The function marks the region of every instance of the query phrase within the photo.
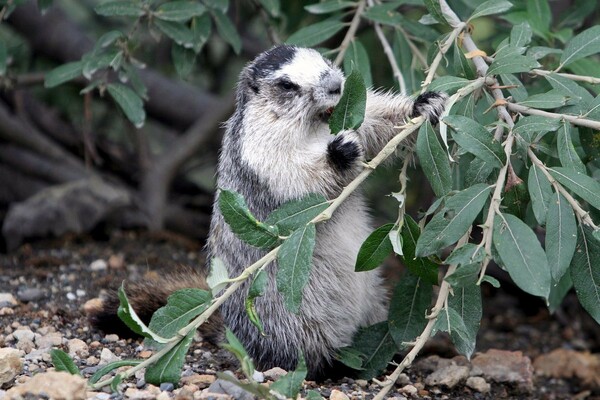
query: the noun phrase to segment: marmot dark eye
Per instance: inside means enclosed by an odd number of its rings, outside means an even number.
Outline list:
[[[298,86],[290,81],[286,80],[284,80],[279,82],[279,87],[285,90],[295,90],[299,87]]]

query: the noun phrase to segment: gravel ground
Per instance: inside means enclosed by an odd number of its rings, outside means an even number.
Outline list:
[[[41,385],[44,377],[54,384],[59,382],[61,390],[74,390],[71,394],[55,394],[53,398],[70,398],[185,399],[215,399],[248,398],[214,377],[217,371],[230,371],[239,374],[228,353],[196,338],[186,359],[181,386],[176,389],[169,384],[156,387],[145,383],[142,373],[122,384],[120,394],[111,394],[109,389],[99,392],[86,391],[84,380],[53,375],[49,352],[50,348],[60,348],[72,354],[84,377],[89,377],[103,364],[115,359],[146,358],[151,354],[142,347],[139,341],[104,334],[88,326],[82,307],[88,300],[98,297],[106,287],[117,287],[123,279],[131,279],[160,270],[165,271],[180,264],[197,265],[202,263],[200,245],[189,240],[172,234],[145,234],[133,232],[117,232],[106,238],[70,237],[22,246],[17,252],[0,256],[0,398],[43,398],[39,395],[23,394]],[[395,399],[600,399],[600,341],[600,328],[580,307],[571,293],[562,308],[551,317],[541,302],[516,290],[504,281],[501,290],[484,289],[484,316],[475,355],[471,362],[456,355],[447,337],[440,335],[430,341],[412,367],[401,376],[387,398]],[[379,387],[377,382],[346,378],[338,381],[305,382],[303,393],[312,388],[328,399],[372,399]],[[263,373],[267,382],[285,371],[271,370]]]

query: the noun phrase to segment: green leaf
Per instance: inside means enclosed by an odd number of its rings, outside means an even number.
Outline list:
[[[196,57],[195,50],[185,48],[177,44],[173,44],[171,48],[171,55],[173,63],[177,72],[180,77],[184,78],[190,75],[195,65]]]
[[[252,282],[248,291],[248,295],[245,301],[245,308],[248,316],[250,320],[257,328],[262,336],[266,336],[263,325],[257,312],[255,306],[255,299],[262,296],[264,294],[268,281],[268,273],[261,269],[255,276]]]
[[[523,138],[528,143],[534,143],[538,141],[548,132],[557,130],[560,126],[560,120],[539,116],[529,116],[520,118],[518,122],[514,125],[513,133]]]
[[[361,352],[351,347],[344,347],[339,349],[335,357],[339,361],[345,365],[353,369],[358,370],[364,369],[362,367],[363,361]]]
[[[513,6],[510,2],[503,0],[490,0],[481,4],[474,10],[473,14],[469,17],[468,21],[484,16],[503,13],[509,9]]]
[[[6,46],[5,43],[0,42],[0,76],[4,76],[6,72],[8,59],[8,51]]]
[[[370,64],[368,53],[362,44],[357,38],[351,41],[344,58],[344,71],[349,75],[355,67],[362,75],[366,87],[372,87],[372,80]]]
[[[167,343],[170,339],[162,337],[148,328],[144,322],[139,317],[131,306],[126,295],[123,282],[118,291],[118,296],[120,303],[117,312],[118,317],[130,329],[137,334],[147,338],[151,338],[155,341],[161,343]]]
[[[78,77],[82,74],[83,63],[84,62],[80,61],[63,64],[52,70],[46,74],[44,82],[44,88],[50,88],[55,87],[65,82],[69,81]]]
[[[295,399],[297,396],[307,375],[307,367],[302,353],[300,351],[298,358],[298,363],[295,370],[288,373],[280,378],[270,386],[271,389],[288,398]]]
[[[425,0],[423,1],[427,9],[433,18],[439,22],[443,24],[447,24],[447,22],[442,12],[441,7],[439,1],[433,0]]]
[[[532,31],[530,26],[526,21],[522,23],[514,26],[511,31],[510,38],[510,45],[516,48],[526,47],[531,41],[532,35]]]
[[[566,46],[560,60],[560,68],[590,55],[600,52],[600,26],[597,25],[585,30],[572,38]]]
[[[235,192],[226,190],[221,190],[218,197],[219,208],[226,222],[237,237],[253,246],[266,249],[274,247],[279,243],[279,233],[277,227],[265,224],[257,220],[250,212],[243,197],[239,194]]]
[[[252,379],[255,369],[252,359],[249,356],[246,350],[242,344],[232,331],[227,327],[225,334],[228,343],[221,344],[221,346],[232,353],[237,358],[241,365],[243,371],[246,376],[250,379]]]
[[[94,9],[97,14],[104,16],[124,16],[139,17],[145,14],[145,12],[141,4],[137,2],[133,1],[108,1],[98,5]]]
[[[330,203],[320,194],[310,194],[300,199],[286,202],[268,216],[264,224],[277,226],[281,235],[289,235],[297,229],[305,225],[326,209]]]
[[[210,17],[207,13],[203,15],[192,19],[191,27],[193,43],[193,49],[196,54],[200,53],[203,47],[208,40],[210,36],[211,32],[211,22]]]
[[[421,233],[420,227],[411,216],[405,214],[404,225],[401,233],[403,248],[403,252],[402,259],[404,264],[413,275],[423,278],[427,282],[431,284],[438,284],[438,265],[429,259],[424,257],[416,257],[415,253],[418,240]]]
[[[553,283],[548,301],[548,307],[551,314],[555,312],[560,306],[567,294],[573,286],[570,271],[564,274],[560,281],[557,283]]]
[[[376,5],[367,8],[363,15],[363,16],[372,21],[383,24],[388,25],[395,26],[399,26],[404,20],[401,15],[397,10],[398,6],[397,4],[382,4],[380,5]]]
[[[559,158],[562,166],[571,170],[576,173],[586,174],[586,169],[578,155],[571,140],[572,131],[570,123],[563,120],[557,134],[557,146]]]
[[[278,17],[280,14],[280,10],[281,6],[279,0],[259,0],[260,3],[265,10],[273,17]]]
[[[590,109],[586,110],[587,118],[596,120],[600,120],[600,95],[590,100],[589,108]],[[586,89],[584,91],[587,93]]]
[[[389,326],[387,320],[374,325],[360,328],[353,339],[352,348],[356,349],[363,354],[363,370],[358,372],[358,377],[362,379],[371,379],[379,374],[388,364],[398,349],[389,331]]]
[[[559,75],[554,73],[543,76],[557,92],[558,91],[568,96],[574,100],[582,100],[585,102],[589,102],[593,101],[593,96],[584,88],[572,80]]]
[[[191,330],[181,341],[154,364],[147,366],[144,378],[146,382],[159,386],[162,383],[169,382],[175,384],[179,382],[186,355],[194,337],[195,330]]]
[[[43,16],[52,5],[53,4],[53,0],[37,0],[37,6]]]
[[[212,298],[211,293],[205,290],[189,288],[178,290],[168,297],[167,304],[156,311],[152,317],[149,326],[150,330],[163,337],[169,338],[173,337],[194,318],[206,310],[211,303]],[[157,348],[162,348],[162,345],[150,339],[144,341],[148,347]]]
[[[416,251],[416,256],[424,256],[432,254],[456,242],[465,234],[485,204],[491,191],[491,187],[485,184],[477,184],[462,191],[449,198],[446,202],[446,206],[444,210],[436,214],[426,226],[418,240]]]
[[[194,38],[192,33],[190,29],[182,23],[157,19],[153,21],[160,31],[173,40],[177,44],[186,48],[192,48],[194,45]]]
[[[469,164],[469,166],[465,175],[465,186],[471,186],[478,183],[487,183],[488,178],[492,173],[495,168],[491,165],[483,160],[479,158],[474,158]]]
[[[551,273],[555,282],[559,282],[568,269],[576,247],[577,241],[577,229],[575,216],[571,207],[564,197],[559,192],[555,192],[550,202],[546,227],[545,246]]]
[[[494,60],[487,71],[487,75],[493,75],[513,73],[526,72],[541,66],[534,57],[527,55],[522,55],[512,52],[506,52]]]
[[[308,282],[312,265],[312,257],[315,244],[315,238],[316,230],[314,224],[310,223],[293,232],[282,244],[278,254],[278,270],[276,279],[278,291],[283,295],[284,303],[287,309],[292,312],[298,313],[302,300],[304,287]]]
[[[229,0],[202,0],[205,5],[205,6],[213,10],[218,10],[222,12],[222,13],[226,13],[229,7]]]
[[[187,0],[177,0],[161,4],[154,13],[157,18],[168,21],[184,22],[194,17],[202,15],[206,12],[206,8],[202,4],[197,1]]]
[[[465,329],[463,337],[457,333],[451,334],[451,338],[457,349],[461,353],[470,358],[475,348],[477,334],[479,330],[482,317],[482,311],[481,288],[477,285],[473,284],[458,288],[453,288],[453,294],[448,300],[449,309],[455,310],[458,316],[462,319]]]
[[[416,150],[420,164],[436,196],[441,197],[449,193],[452,188],[452,175],[448,157],[444,148],[438,139],[437,135],[429,121],[426,121],[419,129],[416,146]]]
[[[62,350],[58,349],[53,349],[50,351],[51,359],[56,371],[64,371],[74,375],[82,376],[78,368],[70,356]]]
[[[119,386],[122,382],[123,377],[119,374],[116,374],[113,379],[110,385],[110,387],[113,393],[120,393]]]
[[[302,28],[290,35],[285,43],[292,45],[296,45],[304,47],[312,47],[332,37],[345,26],[342,22],[335,20],[328,20],[320,22]]]
[[[315,14],[326,14],[348,8],[355,8],[357,3],[350,1],[331,0],[304,6],[304,9],[310,13]]]
[[[108,92],[122,110],[128,119],[134,124],[136,128],[140,128],[144,125],[146,114],[143,105],[143,101],[138,94],[125,85],[118,83],[108,84],[107,88]]]
[[[562,54],[562,50],[554,48],[542,46],[533,46],[528,49],[527,54],[537,60],[538,60],[547,56],[551,54]]]
[[[534,216],[540,225],[545,225],[549,207],[549,203],[552,196],[552,190],[551,185],[547,178],[537,166],[533,165],[529,168],[528,183],[528,189],[530,194]]]
[[[592,316],[597,323],[600,323],[600,268],[598,268],[598,260],[600,260],[600,241],[593,237],[591,229],[580,224],[576,250],[571,263],[571,277],[579,300],[584,309]]]
[[[231,20],[222,12],[214,9],[212,14],[217,27],[217,30],[221,38],[231,45],[235,53],[239,55],[241,51],[242,45],[241,39],[235,28],[235,27]]]
[[[336,134],[341,131],[347,129],[351,129],[355,130],[359,128],[364,119],[366,106],[366,87],[361,74],[358,70],[353,70],[346,79],[342,95],[329,120],[329,126],[332,134]]]
[[[421,278],[406,273],[400,280],[395,289],[390,303],[388,319],[390,333],[398,349],[402,349],[406,347],[406,342],[411,342],[421,334],[427,322],[426,313],[431,304],[432,292],[432,285],[426,282]]]
[[[526,292],[536,296],[547,298],[550,292],[551,276],[547,258],[534,232],[522,221],[513,215],[501,213],[495,217],[493,235],[493,244],[501,259],[502,263],[517,286]]]
[[[324,400],[324,398],[315,390],[308,390],[306,394],[306,400]]]
[[[533,108],[542,109],[552,109],[561,107],[567,104],[569,98],[561,94],[548,92],[548,93],[533,95],[529,96],[526,100],[519,102],[522,106]]]
[[[451,115],[444,118],[444,122],[453,129],[452,137],[461,147],[485,161],[499,168],[503,166],[506,161],[506,156],[499,142],[495,141],[492,134],[481,125],[475,121],[469,118],[457,115]]]
[[[447,276],[443,279],[448,282],[453,288],[462,288],[462,287],[475,285],[478,280],[479,274],[481,267],[477,262],[472,264],[466,264],[461,266],[457,268],[455,272]]]
[[[511,87],[507,88],[507,89],[515,101],[519,102],[524,100],[529,97],[527,90],[523,84],[515,75],[511,74],[501,74],[500,77],[504,85],[511,86],[517,86],[515,87]]]
[[[358,272],[369,271],[379,266],[393,250],[391,242],[388,235],[393,228],[395,224],[386,224],[373,231],[362,244],[359,251],[355,267],[355,271]]]
[[[467,328],[462,318],[458,312],[452,308],[449,307],[441,312],[434,326],[434,330],[440,330],[448,332],[458,352],[469,358],[472,354],[474,352],[476,335],[472,336],[471,332]]]
[[[212,257],[210,265],[210,269],[206,282],[208,286],[211,290],[212,295],[215,296],[222,290],[226,287],[229,282],[229,276],[228,271],[225,265],[222,260],[218,257]]]
[[[600,184],[597,180],[579,172],[574,172],[569,169],[561,167],[549,168],[550,174],[559,182],[571,190],[587,202],[593,207],[600,210]]]
[[[467,60],[462,50],[459,45],[455,43],[453,47],[453,56],[454,60],[453,64],[454,74],[460,77],[468,79],[473,79],[477,76],[473,69],[470,62]]]
[[[443,263],[450,265],[463,265],[475,263],[479,263],[483,260],[485,256],[485,252],[483,248],[471,243],[467,243],[462,246],[455,248],[452,252],[446,259]]]
[[[527,12],[528,20],[533,30],[539,35],[543,37],[546,37],[549,31],[550,26],[552,17],[551,11],[547,0],[527,0]]]
[[[115,361],[110,363],[103,366],[99,369],[91,376],[89,380],[89,384],[92,385],[99,381],[102,377],[106,375],[112,371],[123,366],[134,366],[140,364],[143,360],[121,360]]]
[[[470,82],[467,79],[453,76],[442,76],[435,79],[429,86],[429,91],[445,92],[450,94],[463,87],[467,85]]]

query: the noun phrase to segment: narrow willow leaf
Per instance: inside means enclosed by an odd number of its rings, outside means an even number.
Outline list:
[[[119,83],[112,83],[107,86],[108,92],[122,110],[127,118],[134,124],[136,128],[141,128],[144,124],[146,118],[146,114],[143,105],[143,101],[138,94],[128,87]]]
[[[519,102],[525,100],[529,97],[527,90],[523,84],[515,75],[511,74],[501,74],[500,77],[504,85],[511,86],[515,87],[508,87],[507,89],[515,101]]]
[[[586,110],[587,118],[596,120],[600,120],[600,95],[590,100],[589,108],[590,109]]]
[[[452,188],[452,175],[450,166],[446,151],[438,139],[433,127],[428,120],[420,127],[417,139],[416,150],[418,157],[424,173],[431,185],[434,192],[437,197],[441,197],[449,193]]]
[[[352,347],[362,353],[364,362],[362,366],[363,370],[359,371],[357,376],[362,379],[371,379],[379,374],[385,369],[389,362],[397,351],[397,347],[390,333],[388,321],[384,321],[368,327],[360,328],[354,337]]]
[[[418,240],[421,233],[419,225],[409,215],[405,215],[404,225],[401,232],[403,248],[403,254],[402,259],[404,264],[414,276],[420,277],[430,284],[434,285],[438,283],[438,265],[426,257],[416,257],[415,253]]]
[[[545,246],[551,273],[555,283],[559,282],[568,269],[576,247],[577,241],[577,227],[574,213],[571,207],[565,198],[559,192],[555,192],[550,202],[546,227]]]
[[[378,267],[393,250],[392,244],[388,235],[393,228],[395,224],[387,224],[378,228],[370,234],[360,247],[355,267],[355,271],[358,272],[368,271]]]
[[[147,367],[144,377],[145,381],[158,386],[162,383],[169,382],[174,384],[178,383],[181,377],[182,368],[185,361],[185,357],[192,342],[196,330],[191,330],[181,341],[154,364]]]
[[[458,267],[455,272],[445,277],[444,280],[448,282],[453,288],[462,288],[462,287],[475,285],[478,280],[479,274],[481,267],[477,262],[472,264],[468,264]]]
[[[346,74],[350,74],[354,68],[358,69],[362,76],[366,87],[372,87],[372,77],[370,63],[368,53],[362,44],[357,38],[351,41],[344,58],[344,70]]]
[[[423,1],[427,9],[432,17],[439,22],[443,24],[447,24],[447,22],[442,12],[441,7],[439,1],[433,0],[425,0]]]
[[[310,13],[315,14],[326,14],[348,8],[352,8],[356,7],[356,3],[351,1],[330,0],[305,6],[304,9]]]
[[[459,45],[455,44],[453,47],[454,69],[454,74],[460,77],[468,79],[475,79],[476,75],[470,63],[466,58],[464,54]]]
[[[220,37],[228,43],[229,43],[236,54],[240,54],[242,47],[242,42],[240,37],[236,30],[234,25],[227,15],[223,12],[219,10],[213,10],[212,14]]]
[[[571,139],[572,131],[570,123],[566,121],[561,121],[561,126],[558,131],[557,138],[557,146],[559,158],[562,166],[571,170],[576,173],[586,174],[586,168],[576,152]]]
[[[494,222],[493,241],[494,246],[501,258],[503,264],[516,285],[526,292],[536,296],[547,298],[550,292],[551,276],[547,258],[534,232],[521,219],[509,214],[501,214],[496,217]]]
[[[459,352],[470,358],[475,348],[477,334],[479,330],[482,317],[482,310],[481,287],[475,284],[471,284],[460,288],[453,288],[453,295],[448,300],[448,304],[451,309],[455,310],[458,315],[462,320],[464,324],[466,335],[462,341],[459,335],[451,336],[453,342]]]
[[[263,325],[257,312],[255,306],[255,299],[263,295],[267,285],[268,281],[268,273],[262,270],[256,274],[248,291],[248,295],[245,301],[245,306],[246,312],[250,320],[256,327],[259,331],[262,336],[266,336]]]
[[[300,199],[288,201],[270,214],[265,220],[265,224],[277,226],[281,235],[288,235],[293,231],[306,224],[322,212],[329,206],[329,202],[321,194],[310,194]]]
[[[99,4],[94,9],[97,14],[104,16],[125,16],[138,17],[146,14],[141,4],[135,1],[123,0],[125,1],[110,1]]]
[[[474,351],[476,335],[472,337],[472,333],[468,329],[459,313],[451,307],[449,307],[441,312],[434,326],[434,330],[440,330],[448,332],[458,352],[464,355],[469,359]]]
[[[211,34],[212,27],[210,17],[208,14],[203,14],[202,16],[193,18],[191,23],[191,27],[193,42],[193,49],[196,54],[200,53],[203,47],[208,40]]]
[[[526,21],[514,26],[511,31],[510,38],[510,45],[516,48],[526,47],[531,41],[532,35],[532,31],[530,26]]]
[[[474,158],[469,164],[469,166],[465,175],[465,186],[471,186],[478,183],[487,183],[488,179],[494,170],[494,167],[480,158]]]
[[[329,126],[332,134],[336,134],[341,131],[347,129],[357,130],[363,122],[365,113],[367,96],[366,91],[366,87],[361,74],[358,70],[353,70],[346,79],[344,86],[344,91],[329,120]]]
[[[380,5],[375,5],[368,8],[363,15],[368,19],[372,21],[380,23],[386,25],[396,26],[400,25],[403,21],[402,15],[397,11],[398,5],[396,4],[382,4]]]
[[[527,12],[528,20],[536,34],[545,37],[548,35],[551,21],[552,17],[551,11],[547,0],[527,0]]]
[[[314,224],[310,223],[293,232],[283,243],[278,253],[278,270],[276,279],[278,291],[282,294],[286,308],[292,312],[297,313],[300,307],[302,299],[304,286],[308,283],[312,262],[312,258],[315,242],[316,229]]]
[[[505,212],[512,214],[523,220],[525,219],[527,211],[527,206],[530,202],[530,197],[526,185],[523,181],[520,181],[504,192],[504,196],[502,200],[502,204],[505,208]]]
[[[288,37],[286,43],[288,44],[309,47],[314,46],[328,39],[341,30],[345,26],[342,22],[335,20],[327,20],[313,24],[300,29]]]
[[[227,11],[229,7],[229,0],[203,0],[204,5],[209,8],[213,10],[218,10],[222,12],[223,13],[227,12]]]
[[[119,386],[122,382],[123,377],[119,374],[115,375],[110,385],[110,387],[113,393],[120,393]]]
[[[103,366],[92,375],[89,380],[89,384],[92,385],[99,381],[102,377],[106,375],[112,371],[123,366],[134,366],[140,364],[143,360],[122,360],[116,361],[110,363]]]
[[[566,46],[560,59],[561,67],[568,65],[580,59],[596,53],[600,52],[600,26],[593,26],[572,38]]]
[[[194,17],[200,16],[206,12],[206,8],[200,3],[196,1],[186,0],[177,0],[162,4],[157,8],[154,14],[157,18],[168,21],[173,21],[182,22],[187,21]]]
[[[491,191],[491,187],[485,184],[478,184],[466,189],[451,197],[446,202],[446,209],[436,214],[426,226],[418,240],[416,251],[416,256],[427,256],[452,244],[459,240],[467,231],[485,204]]]
[[[225,331],[225,336],[228,342],[221,344],[221,348],[222,347],[229,351],[237,358],[241,365],[243,373],[250,379],[253,376],[255,369],[253,362],[246,350],[242,344],[232,331],[227,327]]]
[[[82,74],[83,64],[82,60],[76,62],[72,62],[61,65],[47,73],[44,80],[44,88],[51,88],[78,77]]]
[[[264,399],[270,399],[274,398],[269,388],[253,380],[251,376],[244,380],[239,379],[229,371],[224,372],[217,372],[216,375],[218,379],[226,381],[231,383],[249,394],[255,396],[251,398]]]
[[[210,265],[210,271],[207,278],[206,277],[206,282],[211,290],[213,296],[215,296],[222,290],[226,287],[229,282],[229,276],[228,271],[225,265],[222,260],[218,257],[212,257]]]
[[[444,118],[444,123],[451,127],[453,131],[452,137],[461,147],[485,161],[499,168],[503,166],[506,161],[506,156],[499,142],[495,141],[492,134],[487,131],[484,127],[475,121],[469,118],[457,115],[451,115]]]
[[[550,295],[548,301],[548,308],[551,314],[552,314],[559,308],[567,294],[573,286],[570,271],[564,274],[560,281],[557,283],[554,282],[551,288]]]
[[[485,256],[485,252],[483,248],[472,243],[468,243],[460,247],[455,248],[452,252],[446,259],[443,263],[450,265],[462,265],[475,263],[479,263],[483,260]]]
[[[556,119],[552,119],[540,116],[529,116],[520,118],[518,122],[514,125],[513,133],[520,136],[528,143],[534,143],[540,140],[546,133],[557,130],[560,126],[560,121]]]
[[[4,43],[0,43],[0,77],[5,75],[6,73],[7,66],[8,60],[8,52],[7,47]]]
[[[469,80],[460,77],[450,76],[442,76],[432,81],[432,82],[429,86],[429,90],[432,91],[445,92],[451,94],[457,90],[465,86],[469,83]]]
[[[600,210],[600,184],[597,180],[579,172],[574,172],[569,169],[561,167],[549,168],[550,174],[558,181],[586,201],[593,207]]]
[[[149,326],[150,330],[163,337],[170,338],[174,336],[193,319],[206,310],[210,305],[212,298],[211,293],[202,289],[179,289],[168,297],[167,304],[156,311],[152,316]],[[146,339],[144,342],[148,347],[157,348],[162,348],[162,345],[150,339]]]
[[[555,93],[544,93],[542,94],[532,95],[524,101],[518,102],[523,106],[532,108],[543,109],[552,109],[561,107],[567,104],[569,98],[561,94]]]
[[[362,353],[356,349],[349,347],[344,347],[339,350],[335,357],[339,361],[345,365],[355,370],[363,370],[362,366],[363,362]]]
[[[73,375],[77,375],[82,376],[77,366],[69,355],[62,350],[56,349],[50,350],[51,359],[56,371],[64,371],[69,373]]]
[[[287,398],[296,399],[299,392],[307,375],[307,367],[302,353],[300,353],[298,359],[298,363],[295,370],[287,373],[287,374],[281,377],[270,386],[270,389],[273,390]]]
[[[425,317],[427,310],[431,306],[432,290],[432,285],[426,282],[421,277],[416,277],[410,274],[405,274],[395,288],[390,304],[388,318],[390,332],[398,349],[402,349],[406,347],[405,342],[411,342],[421,334],[428,320]]]
[[[170,338],[165,338],[154,332],[141,320],[132,307],[129,302],[124,289],[124,283],[118,288],[118,296],[120,303],[117,312],[118,317],[130,329],[137,334],[145,337],[150,338],[159,343],[167,343]]]
[[[219,208],[226,222],[238,238],[256,247],[263,248],[271,248],[275,246],[279,243],[279,233],[277,227],[260,222],[250,212],[243,197],[238,193],[226,190],[221,190],[218,197]]]
[[[477,6],[473,13],[468,20],[470,21],[476,18],[489,15],[498,14],[502,13],[508,10],[513,6],[510,2],[503,0],[489,0]]]
[[[170,38],[176,43],[181,46],[185,48],[192,48],[194,44],[194,40],[193,35],[191,31],[185,24],[178,22],[155,19],[153,22],[164,34]]]
[[[552,191],[551,184],[541,170],[537,166],[533,165],[529,168],[528,183],[528,188],[532,204],[532,208],[537,222],[541,225],[545,225],[549,206],[549,203],[552,196]]]
[[[546,75],[544,77],[552,87],[554,89],[561,92],[575,100],[582,100],[585,102],[591,102],[593,99],[593,97],[586,89],[579,85],[574,81],[554,73]]]
[[[487,75],[492,75],[513,73],[526,72],[541,66],[534,57],[527,55],[522,55],[509,52],[505,52],[502,56],[495,59],[490,66],[487,72]]]
[[[579,301],[584,308],[594,319],[598,323],[600,323],[600,268],[598,268],[598,260],[600,260],[600,241],[593,237],[592,231],[586,226],[580,225],[576,251],[571,263],[571,276]]]
[[[194,50],[185,48],[179,45],[173,44],[171,48],[171,55],[173,63],[177,72],[180,77],[184,78],[190,75],[195,65],[196,58],[196,54]]]
[[[280,16],[281,8],[280,0],[259,0],[260,3],[263,7],[271,16],[276,18]]]

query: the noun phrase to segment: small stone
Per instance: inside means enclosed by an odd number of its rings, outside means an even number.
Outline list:
[[[491,390],[491,386],[484,378],[480,377],[469,377],[466,382],[466,385],[470,388],[478,392],[483,393],[487,393]]]
[[[329,397],[330,400],[350,400],[348,396],[342,392],[336,389],[333,389]]]
[[[31,353],[35,348],[35,347],[34,343],[30,340],[28,339],[24,339],[17,342],[16,347],[17,349],[21,350],[27,354]]]
[[[98,358],[94,356],[91,356],[86,359],[86,364],[90,366],[93,366],[98,364],[99,363],[99,359]]]
[[[469,373],[470,371],[469,367],[453,365],[448,365],[450,366],[443,367],[435,371],[428,376],[425,380],[425,384],[429,386],[444,386],[448,388],[452,388],[457,385],[460,381],[464,380],[469,377]]]
[[[62,334],[58,332],[50,332],[43,336],[36,337],[35,341],[39,349],[47,349],[55,346],[59,346],[62,344],[63,338]]]
[[[108,265],[107,262],[101,259],[99,259],[92,262],[89,267],[91,271],[95,271],[95,272],[99,271],[103,271],[107,269]]]
[[[168,392],[161,392],[156,398],[156,400],[169,400],[170,398]]]
[[[37,301],[42,299],[46,296],[45,291],[39,288],[25,288],[17,292],[17,297],[20,301],[25,302],[32,302]]]
[[[216,379],[216,377],[212,375],[203,374],[192,374],[192,375],[181,378],[181,382],[183,385],[192,384],[198,386],[201,390],[211,385]]]
[[[70,340],[67,342],[68,352],[70,356],[77,356],[81,358],[86,358],[89,354],[88,347],[86,343],[79,339],[75,338]]]
[[[49,371],[44,373],[38,373],[21,385],[11,388],[6,394],[6,399],[35,398],[66,399],[86,399],[87,381],[80,376],[67,373],[63,371]]]
[[[11,308],[7,307],[4,307],[0,308],[0,316],[12,315],[14,314],[14,310]]]
[[[161,392],[162,391],[170,392],[174,390],[174,384],[169,382],[164,382],[166,383],[161,383],[159,388]]]
[[[83,307],[83,311],[88,315],[93,313],[102,309],[103,305],[102,299],[98,298],[92,298],[84,303]]]
[[[33,341],[35,337],[35,334],[29,329],[16,329],[12,334],[12,335],[17,341],[26,340]]]
[[[473,368],[471,372],[471,376],[482,376],[490,380],[501,383],[516,383],[521,390],[531,391],[533,388],[533,367],[530,359],[519,351],[515,352],[491,349],[486,352],[477,355],[472,361]]]
[[[283,369],[278,367],[275,367],[270,369],[263,372],[265,378],[274,381],[287,374],[287,373],[288,372]]]
[[[406,373],[401,373],[396,381],[396,384],[399,386],[403,386],[407,385],[411,383],[410,379]]]
[[[410,396],[415,395],[418,393],[418,389],[415,386],[408,384],[406,385],[400,389],[400,391]]]
[[[82,297],[86,295],[86,294],[85,290],[79,289],[77,289],[75,294],[76,294],[77,297]]]
[[[71,292],[68,292],[66,295],[66,296],[69,301],[73,301],[77,299],[76,295]]]
[[[237,400],[253,400],[254,396],[247,391],[230,382],[221,379],[217,379],[206,391],[212,393],[217,393],[226,394],[232,397]],[[228,373],[233,375],[229,370],[224,373]]]
[[[368,385],[368,381],[363,379],[357,379],[355,382],[358,386],[362,388],[366,388]]]
[[[125,398],[135,400],[151,400],[155,399],[160,393],[160,389],[157,387],[152,385],[148,385],[147,389],[142,390],[135,388],[127,388],[125,392]]]
[[[119,340],[119,336],[115,334],[109,334],[105,336],[105,341],[109,343],[116,342]]]
[[[4,293],[0,293],[0,307],[13,307],[17,305],[18,303],[14,296],[10,293],[2,292]]]
[[[93,395],[92,400],[109,400],[111,396],[109,393],[95,392],[88,392],[88,400],[90,397],[90,395]]]
[[[152,351],[148,350],[143,350],[145,351],[141,351],[138,355],[139,357],[144,359],[148,358],[152,355]]]
[[[264,382],[265,381],[265,377],[263,373],[259,371],[255,370],[253,373],[252,379],[257,382],[260,383]]]
[[[542,354],[535,359],[533,365],[537,374],[557,378],[576,378],[585,386],[594,389],[600,389],[600,354],[592,354],[586,351],[584,352],[567,349],[557,349],[547,354]]]
[[[120,357],[116,355],[107,348],[103,348],[101,352],[99,365],[104,365],[112,362],[121,360],[121,357]]]
[[[114,255],[114,254],[109,257],[108,263],[108,267],[111,269],[122,269],[124,266],[124,259],[123,255]]]
[[[20,352],[16,349],[10,348],[0,348],[0,386],[11,381],[15,378],[17,374],[21,373],[23,368],[23,364],[22,360],[20,356]]]

